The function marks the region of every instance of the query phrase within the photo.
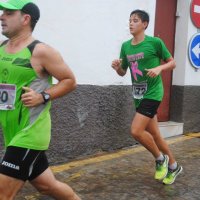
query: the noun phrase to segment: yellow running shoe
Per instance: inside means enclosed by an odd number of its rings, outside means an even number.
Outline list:
[[[177,176],[181,173],[183,169],[182,166],[178,165],[176,169],[174,170],[169,169],[167,175],[163,180],[163,184],[167,184],[168,185],[174,183],[175,180]]]
[[[164,159],[163,161],[157,160],[156,161],[156,170],[154,178],[157,180],[161,180],[165,178],[168,172],[168,165],[169,159],[168,155],[164,155]]]

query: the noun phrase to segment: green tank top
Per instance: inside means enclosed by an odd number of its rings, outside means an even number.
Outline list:
[[[24,106],[21,100],[21,96],[23,93],[22,87],[26,86],[31,88],[39,93],[51,86],[51,77],[42,78],[38,77],[35,71],[32,67],[30,60],[32,55],[33,50],[36,44],[41,43],[36,40],[27,47],[18,52],[14,54],[7,53],[5,50],[6,41],[0,47],[0,123],[2,127],[5,144],[5,146],[16,146],[30,149],[41,150],[45,150],[49,147],[51,128],[51,123],[49,110],[50,110],[51,103],[43,104],[32,108],[28,108]]]

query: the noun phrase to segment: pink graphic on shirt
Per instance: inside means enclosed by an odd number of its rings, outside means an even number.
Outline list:
[[[141,72],[138,68],[138,63],[136,62],[132,62],[131,64],[131,68],[132,74],[135,80],[137,81],[137,74],[141,76],[143,76],[142,70]]]

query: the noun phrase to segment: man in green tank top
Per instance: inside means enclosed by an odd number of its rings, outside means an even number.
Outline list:
[[[144,146],[148,150],[152,153],[156,161],[156,170],[154,178],[161,181],[165,184],[172,184],[175,180],[178,174],[180,174],[182,170],[182,166],[178,165],[174,158],[174,157],[167,144],[161,136],[158,125],[157,116],[157,110],[163,97],[163,85],[160,73],[166,70],[172,70],[175,66],[175,62],[162,40],[160,38],[152,37],[145,35],[145,30],[148,26],[149,20],[149,14],[142,10],[135,10],[130,15],[130,19],[129,24],[130,32],[133,36],[133,38],[123,43],[121,48],[120,59],[117,59],[112,62],[112,66],[120,76],[124,76],[128,68],[130,69],[132,81],[133,97],[136,109],[136,113],[131,126],[131,135]],[[165,61],[165,63],[161,65],[161,60]]]
[[[0,48],[0,125],[2,127],[6,150],[3,158],[0,163],[0,199],[14,199],[17,193],[22,187],[27,180],[39,191],[56,199],[77,200],[81,200],[69,186],[56,180],[52,172],[49,167],[45,152],[48,149],[51,135],[51,126],[50,113],[51,101],[64,95],[75,89],[76,85],[75,77],[70,69],[64,62],[60,54],[53,48],[33,38],[32,33],[37,22],[40,16],[40,12],[38,6],[30,0],[9,0],[6,2],[0,2],[0,10],[4,10],[0,17],[2,28],[2,34],[9,39],[1,43]],[[59,81],[53,87],[51,84],[52,75]]]

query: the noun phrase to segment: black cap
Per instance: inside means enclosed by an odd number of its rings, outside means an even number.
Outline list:
[[[23,13],[30,15],[33,21],[37,22],[39,20],[40,16],[40,11],[37,5],[33,3],[29,2],[31,3],[28,3],[25,5],[24,6],[21,10]]]

